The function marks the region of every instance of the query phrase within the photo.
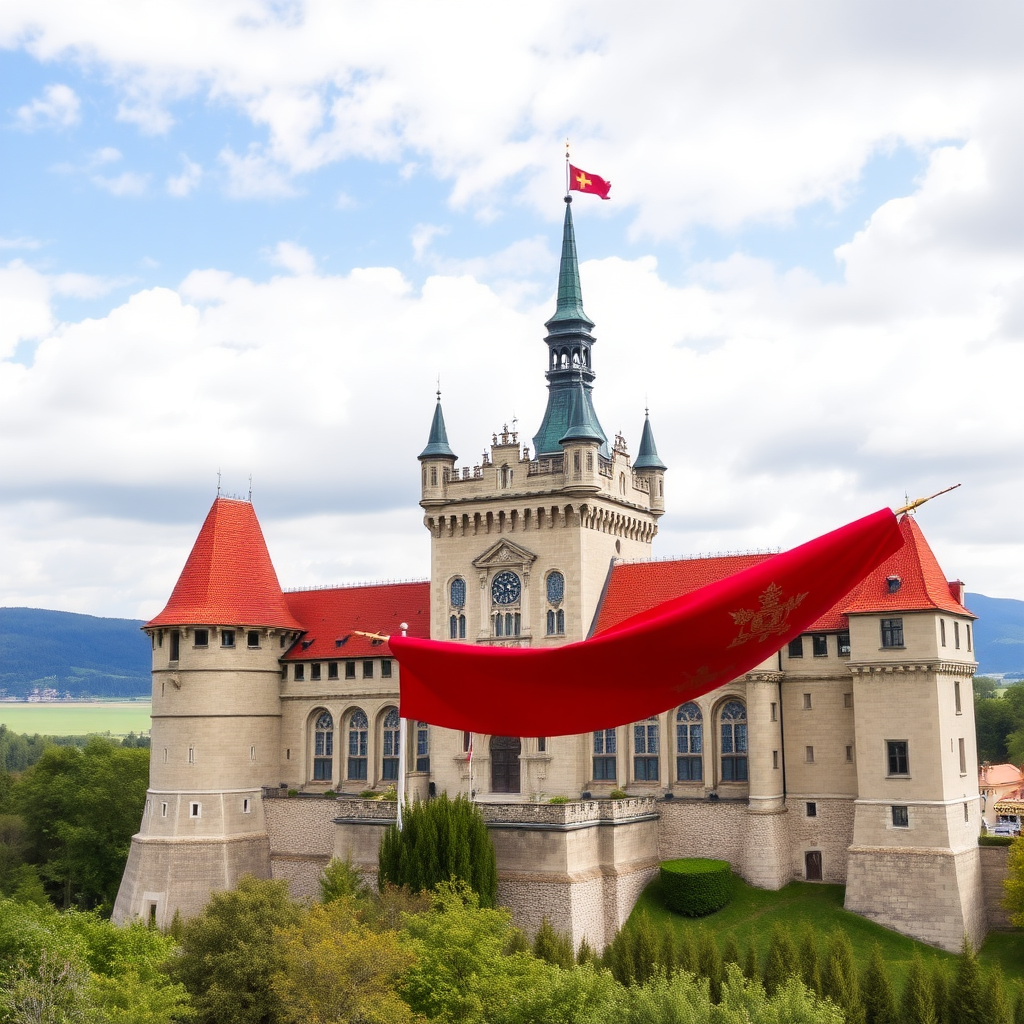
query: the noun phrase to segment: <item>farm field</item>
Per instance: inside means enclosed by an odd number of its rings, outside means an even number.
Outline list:
[[[0,724],[6,725],[11,732],[60,736],[108,732],[113,736],[124,736],[131,732],[148,734],[150,726],[151,701],[139,701],[118,702],[110,701],[37,703],[15,702],[0,702]]]

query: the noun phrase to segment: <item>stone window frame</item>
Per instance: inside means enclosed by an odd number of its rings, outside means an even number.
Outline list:
[[[891,828],[909,829],[910,825],[909,820],[909,805],[890,805],[891,824]]]
[[[909,757],[909,741],[905,739],[894,740],[886,738],[886,757],[887,777],[894,778],[910,778]]]
[[[378,716],[381,741],[380,750],[381,780],[385,782],[397,782],[401,768],[400,763],[400,734],[401,722],[398,709],[394,704],[381,709]]]
[[[675,749],[676,757],[676,781],[684,783],[695,782],[702,782],[704,777],[703,766],[704,743],[703,728],[703,713],[698,703],[694,701],[688,701],[677,707],[675,719],[676,723]]]
[[[733,695],[725,698],[716,710],[715,720],[718,724],[718,736],[720,743],[718,754],[720,782],[749,784],[749,751],[748,718],[746,702],[738,696]],[[742,719],[735,714],[734,707],[739,707],[742,711]]]
[[[346,710],[345,719],[346,780],[368,782],[368,751],[369,721],[365,711],[360,707],[356,706]]]
[[[617,780],[617,732],[615,728],[592,731],[592,762],[593,782],[613,782]]]
[[[334,716],[328,708],[322,706],[313,710],[309,718],[312,735],[312,742],[310,746],[312,753],[312,762],[310,766],[310,780],[314,782],[333,782],[334,775],[335,721]]]

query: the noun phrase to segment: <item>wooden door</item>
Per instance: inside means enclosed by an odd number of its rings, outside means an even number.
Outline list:
[[[805,855],[805,876],[807,881],[822,881],[822,856],[821,851],[808,851]]]
[[[519,757],[521,750],[520,738],[495,736],[490,740],[491,774],[491,791],[498,793],[520,793],[520,766]]]

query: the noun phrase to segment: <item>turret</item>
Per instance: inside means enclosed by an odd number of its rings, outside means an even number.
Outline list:
[[[574,390],[570,392],[569,421],[566,431],[558,441],[564,453],[564,480],[567,488],[597,491],[599,487],[597,480],[600,451],[604,438],[592,408],[587,398],[581,379]]]
[[[449,445],[441,404],[441,393],[438,389],[437,402],[432,421],[427,445],[418,457],[421,463],[421,490],[423,502],[443,501],[447,492],[447,485],[453,474],[457,457]]]
[[[571,196],[565,196],[566,207],[555,313],[546,324],[548,402],[541,425],[533,440],[536,457],[561,454],[561,441],[569,427],[577,391],[582,391],[588,421],[594,425],[601,439],[600,451],[603,456],[609,457],[607,437],[594,412],[591,392],[595,376],[592,366],[593,324],[583,309],[575,239],[571,210]]]
[[[638,454],[633,466],[636,475],[648,481],[651,513],[658,517],[665,512],[664,493],[664,474],[667,468],[660,458],[656,446],[649,416],[649,410],[645,410],[645,420]]]

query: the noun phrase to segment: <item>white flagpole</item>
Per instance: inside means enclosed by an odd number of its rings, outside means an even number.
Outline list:
[[[475,794],[473,784],[473,734],[471,731],[470,735],[469,748],[469,758],[468,756],[470,775],[470,800],[473,801]]]
[[[400,832],[403,827],[403,807],[405,799],[406,781],[406,766],[405,761],[407,742],[407,720],[400,716],[399,733],[398,766],[398,776],[396,788],[397,804],[397,827]],[[404,622],[400,624],[401,634],[404,638],[407,634],[408,624]]]

